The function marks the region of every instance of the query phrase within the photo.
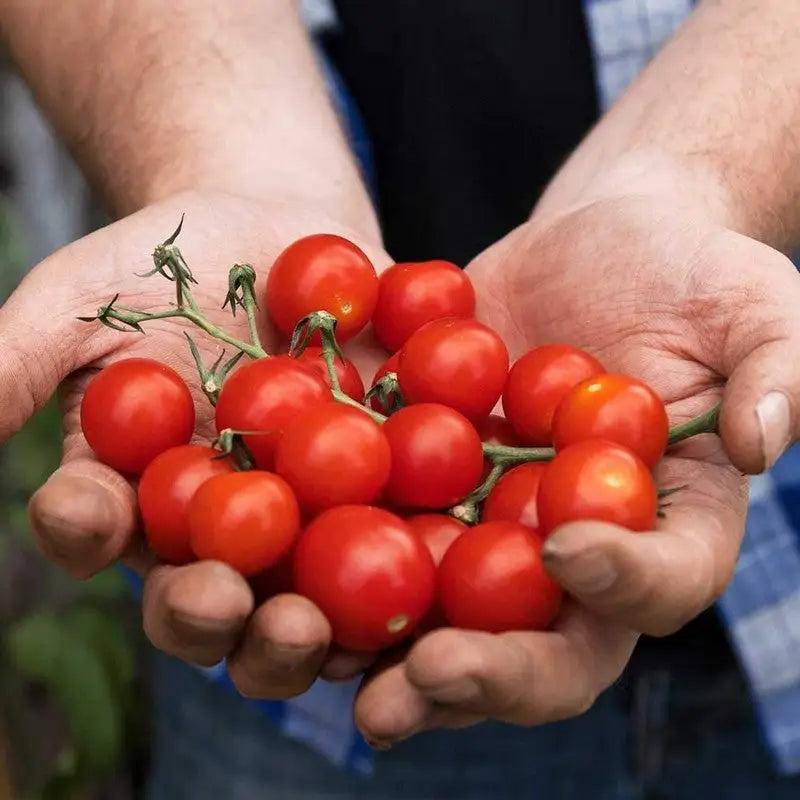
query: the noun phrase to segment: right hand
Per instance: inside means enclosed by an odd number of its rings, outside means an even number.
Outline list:
[[[154,646],[186,661],[209,666],[227,658],[229,674],[244,695],[280,699],[304,692],[321,672],[334,679],[357,675],[365,665],[362,657],[329,652],[330,626],[319,610],[303,597],[282,594],[257,608],[249,584],[230,568],[218,562],[202,562],[182,567],[160,565],[146,547],[139,529],[135,490],[123,477],[96,461],[80,430],[79,412],[82,393],[93,372],[117,360],[137,355],[160,360],[179,370],[194,392],[198,414],[197,438],[207,442],[214,438],[213,411],[199,388],[199,380],[183,334],[188,323],[178,319],[149,323],[147,336],[122,333],[75,319],[92,313],[119,291],[122,303],[145,310],[166,306],[171,299],[170,285],[157,275],[145,280],[134,275],[152,268],[148,253],[169,234],[185,211],[186,220],[179,244],[198,282],[194,295],[208,316],[233,334],[247,338],[246,320],[219,310],[226,291],[228,267],[239,261],[253,262],[258,274],[257,289],[263,291],[265,270],[284,247],[301,236],[321,232],[339,233],[360,244],[379,270],[390,264],[372,220],[359,232],[342,225],[310,204],[253,201],[216,193],[187,193],[160,202],[86,237],[52,255],[32,271],[0,311],[0,444],[17,431],[58,388],[64,420],[64,444],[62,465],[32,499],[29,510],[33,535],[45,555],[77,578],[87,578],[121,559],[144,577],[143,626]],[[371,376],[386,354],[367,334],[349,345],[348,353],[365,375]],[[220,345],[199,333],[196,338],[207,364],[219,356]],[[273,351],[278,339],[264,316],[261,333],[265,349]]]

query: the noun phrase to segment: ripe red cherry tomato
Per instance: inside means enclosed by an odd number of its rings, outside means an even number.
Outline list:
[[[150,549],[165,563],[176,565],[186,564],[194,560],[194,554],[190,546],[188,512],[190,502],[201,485],[214,476],[234,472],[234,467],[229,458],[219,458],[220,453],[209,447],[197,445],[183,445],[166,451],[155,458],[145,469],[138,484],[138,500],[146,538]]]
[[[586,440],[572,445],[559,452],[547,467],[540,483],[538,497],[539,531],[545,537],[562,524],[579,520],[599,520],[617,524],[633,531],[648,531],[654,524],[658,508],[657,490],[652,476],[646,465],[634,453],[615,443],[601,440]]]
[[[478,484],[483,464],[483,454],[480,439],[475,429],[465,417],[453,409],[437,404],[420,404],[402,409],[393,415],[384,423],[383,428],[391,449],[391,471],[385,494],[387,501],[398,508],[444,509],[465,498]]]
[[[215,476],[207,481],[197,490],[189,506],[190,545],[198,558],[223,561],[245,577],[253,577],[275,564],[289,552],[298,535],[300,527],[300,514],[297,501],[290,487],[283,478],[268,472],[250,471]]]
[[[507,349],[501,338],[488,327],[473,319],[447,319],[430,322],[412,334],[401,351],[398,374],[400,390],[408,403],[440,403],[455,409],[476,422],[489,415],[502,393],[507,377],[509,361]]]
[[[117,362],[105,368],[94,377],[86,389],[81,406],[81,426],[86,439],[99,461],[128,476],[139,475],[154,458],[168,449],[189,443],[194,430],[195,412],[192,396],[185,382],[172,368],[150,359],[132,358]]]
[[[337,505],[373,503],[382,491],[389,478],[391,458],[389,443],[381,427],[365,412],[356,408],[336,403],[328,403],[311,409],[286,428],[277,446],[274,470],[289,483],[303,508],[314,514]]]
[[[651,388],[639,380],[626,375],[604,374],[580,383],[567,394],[557,408],[553,423],[553,439],[556,450],[560,450],[574,443],[587,439],[598,438],[613,441],[633,451],[652,469],[663,455],[668,439],[668,418],[663,402]]]
[[[316,234],[301,239],[288,246],[277,258],[268,275],[266,291],[267,309],[272,321],[288,337],[302,318],[315,311],[327,311],[337,318],[337,338],[341,343],[360,332],[370,320],[378,298],[378,277],[368,257],[353,243],[339,236],[328,234]]]
[[[468,526],[452,517],[446,514],[427,513],[411,516],[406,520],[412,529],[422,540],[426,545],[436,565],[440,563],[447,549],[461,534],[468,530]]]
[[[489,444],[498,444],[506,446],[519,446],[521,443],[512,426],[505,418],[497,414],[491,414],[484,420],[478,423],[476,427],[482,442]],[[490,459],[485,459],[483,471],[481,480],[485,480],[492,468],[492,463]]]
[[[463,533],[468,530],[468,526],[445,514],[437,514],[432,513],[413,516],[406,520],[416,535],[420,537],[427,547],[437,567],[451,544]],[[418,626],[416,633],[420,635],[431,630],[447,625],[447,620],[437,598],[431,609]]]
[[[469,318],[474,316],[476,301],[474,289],[468,276],[454,264],[440,259],[426,262],[395,264],[380,275],[378,300],[372,319],[373,327],[378,338],[387,350],[391,352],[399,350],[413,333],[428,322],[444,318]]]
[[[263,431],[263,434],[242,437],[260,469],[271,469],[274,462],[274,452],[283,429],[298,416],[319,405],[333,401],[329,388],[316,371],[288,356],[274,356],[248,363],[235,371],[225,381],[216,406],[215,420],[218,433],[228,429],[243,431]]]
[[[565,344],[550,344],[535,348],[522,356],[512,365],[503,396],[503,410],[523,444],[535,446],[549,446],[552,441],[553,416],[559,403],[573,387],[585,380],[601,374],[605,371],[601,364],[588,353]]]
[[[391,372],[398,373],[400,353],[397,352],[386,360],[382,366],[378,370],[373,378],[370,388],[374,387],[382,377]],[[390,408],[385,408],[378,398],[373,396],[370,400],[371,407],[375,410],[385,414],[391,410],[391,406],[395,401],[396,396],[393,392],[388,398],[390,404]]]
[[[316,604],[331,624],[334,643],[355,651],[376,651],[401,641],[411,633],[433,604],[435,589],[435,566],[426,546],[403,520],[385,510],[368,506],[339,506],[323,513],[309,525],[299,539],[295,553],[294,573],[296,590]]]
[[[294,557],[294,545],[290,552],[269,568],[250,579],[249,583],[255,599],[256,605],[260,605],[268,599],[277,595],[295,592],[293,575]]]
[[[498,633],[514,630],[544,630],[552,622],[559,610],[562,593],[560,587],[546,572],[541,559],[542,540],[524,526],[507,522],[490,522],[480,524],[468,530],[449,547],[439,566],[437,580],[440,601],[449,622],[456,627]]]
[[[336,356],[334,363],[336,372],[342,391],[351,398],[359,402],[363,400],[365,393],[363,381],[356,367],[349,359]],[[331,385],[326,363],[323,357],[321,347],[308,346],[297,358],[300,362],[308,366],[320,375],[329,388]]]
[[[532,529],[538,529],[538,520],[537,499],[540,482],[546,468],[545,463],[528,463],[517,466],[505,473],[498,481],[484,502],[481,516],[482,522],[497,521],[507,521],[521,524]]]

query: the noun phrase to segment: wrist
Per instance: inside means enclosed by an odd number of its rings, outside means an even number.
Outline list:
[[[590,173],[576,176],[568,164],[548,187],[533,212],[534,219],[544,215],[560,214],[571,208],[584,206],[618,197],[641,196],[644,203],[647,198],[669,198],[671,202],[690,212],[700,219],[759,238],[768,235],[757,218],[744,205],[726,183],[721,173],[712,165],[695,156],[677,157],[656,148],[642,148],[625,154]]]

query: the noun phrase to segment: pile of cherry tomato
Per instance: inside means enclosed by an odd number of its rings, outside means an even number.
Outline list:
[[[319,332],[306,348],[241,363],[224,381],[214,411],[217,432],[234,431],[250,461],[248,465],[217,446],[195,443],[195,406],[184,380],[167,365],[144,359],[124,359],[100,371],[87,388],[81,410],[83,433],[99,460],[136,481],[143,528],[151,549],[167,564],[182,565],[202,558],[224,561],[247,578],[261,595],[293,590],[311,599],[328,616],[337,644],[356,651],[376,651],[442,624],[494,632],[547,628],[558,613],[562,592],[542,564],[544,539],[564,522],[587,519],[606,520],[639,532],[651,529],[658,513],[658,493],[651,473],[667,447],[668,421],[664,405],[652,389],[632,376],[608,373],[593,356],[562,342],[536,347],[510,365],[506,345],[494,331],[475,319],[475,292],[466,273],[445,260],[394,265],[378,276],[364,252],[338,235],[319,234],[293,243],[270,266],[262,307],[287,338],[314,312],[324,311],[336,317],[335,338],[344,345],[370,325],[389,356],[367,387],[396,374],[396,383],[366,400],[364,378],[346,356],[335,355],[336,388],[329,373]],[[474,522],[464,510],[477,508],[480,524]],[[552,461],[536,447],[556,450]]]

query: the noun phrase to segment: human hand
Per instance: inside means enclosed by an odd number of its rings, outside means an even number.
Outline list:
[[[356,657],[328,654],[330,627],[319,611],[302,597],[283,596],[257,607],[249,584],[235,572],[221,563],[204,562],[184,567],[159,566],[144,545],[138,526],[135,489],[123,478],[95,460],[80,430],[79,407],[85,384],[97,369],[122,358],[141,356],[157,359],[177,368],[194,390],[198,417],[196,437],[207,442],[215,436],[212,409],[198,387],[197,371],[185,342],[183,321],[165,320],[149,323],[147,335],[125,334],[77,321],[119,292],[126,303],[149,311],[164,305],[164,285],[158,276],[145,281],[135,275],[153,267],[146,255],[187,214],[180,244],[198,282],[194,295],[207,315],[234,335],[247,338],[247,321],[219,309],[227,289],[227,269],[239,260],[253,262],[259,272],[257,289],[264,287],[265,268],[287,244],[304,235],[325,231],[342,234],[362,245],[378,269],[389,262],[371,218],[358,230],[348,229],[310,203],[261,203],[221,194],[183,194],[150,207],[68,246],[39,265],[0,310],[0,443],[15,432],[58,387],[64,418],[64,453],[61,467],[30,502],[32,532],[45,555],[77,577],[86,578],[120,558],[144,576],[143,616],[146,633],[158,648],[191,662],[211,666],[227,656],[230,675],[244,694],[279,698],[303,692],[323,668],[333,675],[358,671],[363,663]],[[384,358],[383,353],[367,335],[348,344],[348,355],[370,376]],[[207,364],[219,356],[218,342],[196,337]],[[277,337],[264,318],[260,333],[267,350],[275,350]]]
[[[718,598],[732,575],[745,522],[747,487],[742,472],[757,473],[769,467],[800,430],[800,371],[796,356],[800,348],[800,279],[790,261],[772,248],[723,228],[668,197],[623,196],[606,199],[556,215],[535,217],[478,257],[469,269],[481,304],[480,316],[503,336],[514,356],[545,342],[564,341],[592,352],[608,369],[635,375],[652,385],[666,402],[673,425],[703,412],[722,399],[721,439],[703,436],[682,444],[665,458],[656,475],[660,486],[684,485],[656,530],[639,536],[604,523],[576,522],[553,533],[544,552],[549,569],[571,595],[551,632],[492,635],[448,630],[431,633],[413,647],[402,662],[375,676],[362,691],[356,706],[357,720],[369,739],[386,744],[426,728],[469,724],[487,718],[531,725],[580,714],[623,671],[639,632],[662,636],[677,629]]]

